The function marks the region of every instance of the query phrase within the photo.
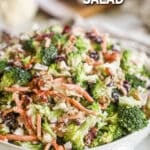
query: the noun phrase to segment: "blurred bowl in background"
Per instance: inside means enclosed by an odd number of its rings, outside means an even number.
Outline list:
[[[21,25],[27,22],[33,18],[36,13],[38,7],[36,1],[37,0],[0,0],[0,22],[2,26],[9,26],[9,27]]]

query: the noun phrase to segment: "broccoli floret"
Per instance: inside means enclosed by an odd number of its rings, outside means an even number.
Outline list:
[[[45,119],[42,125],[43,130],[50,134],[53,138],[56,138],[56,134],[55,134],[47,120]]]
[[[78,36],[76,41],[75,46],[78,50],[79,53],[81,54],[85,52],[87,52],[88,48],[87,50],[87,43],[82,37]]]
[[[84,64],[80,64],[74,69],[73,74],[75,83],[79,84],[80,86],[85,87],[87,86],[87,83],[95,83],[98,78],[98,76],[96,75],[89,75],[87,74],[83,65]]]
[[[0,60],[0,73],[2,73],[5,69],[7,66],[7,61],[5,60]]]
[[[35,52],[36,47],[36,43],[32,38],[24,41],[23,42],[23,49],[28,52],[32,53]]]
[[[126,71],[128,71],[131,65],[130,60],[132,54],[131,51],[127,50],[123,51],[122,55],[121,64],[121,68]]]
[[[143,66],[141,70],[141,74],[146,77],[150,78],[150,70],[144,66]]]
[[[31,74],[27,71],[17,67],[11,67],[7,68],[7,70],[5,69],[4,73],[1,79],[0,86],[0,90],[2,90],[6,87],[8,87],[14,84],[24,85],[30,81],[31,79]]]
[[[140,86],[145,88],[146,84],[146,81],[143,80],[139,78],[132,74],[126,74],[125,77],[127,81],[129,81],[130,84],[132,88],[138,88]]]
[[[112,124],[105,126],[101,129],[100,129],[98,133],[97,138],[94,139],[90,146],[90,147],[94,147],[104,144],[109,143],[115,140],[120,138],[120,137],[124,136],[124,134],[123,129],[118,126],[118,124]]]
[[[29,105],[29,108],[32,113],[32,115],[37,115],[35,114],[39,113],[43,116],[49,119],[54,118],[52,119],[57,119],[63,115],[63,111],[61,110],[55,110],[51,111],[49,106],[47,105],[40,105],[36,104],[33,104]]]
[[[93,128],[91,127],[95,126],[96,122],[96,118],[93,116],[88,118],[87,119],[84,123],[79,126],[78,125],[70,124],[67,128],[65,133],[64,134],[64,139],[67,141],[71,141],[73,146],[73,149],[78,150],[83,150],[84,148],[84,138],[87,134],[90,128]]]
[[[83,87],[86,86],[86,82],[87,84],[86,79],[86,73],[85,72],[82,64],[79,64],[75,70],[73,74],[74,78],[74,82],[78,84]]]
[[[97,82],[91,86],[91,93],[93,97],[95,100],[99,100],[99,98],[101,98],[103,96],[108,96],[107,90],[108,91],[105,86],[103,82],[99,80],[97,80]]]
[[[78,52],[70,52],[67,57],[67,62],[69,66],[74,67],[76,68],[81,62],[82,61],[82,57],[80,53]]]
[[[125,105],[120,105],[122,106],[119,106],[118,112],[119,122],[120,126],[125,129],[130,133],[136,131],[145,127],[146,125],[147,127],[148,122],[145,115],[139,107],[135,106],[133,107]]]
[[[7,104],[9,106],[11,104],[12,100],[12,94],[11,93],[1,92],[0,93],[0,110],[5,109],[6,109]]]
[[[40,52],[40,54],[41,58],[40,58],[42,63],[45,65],[49,66],[52,62],[54,62],[55,59],[57,55],[57,48],[53,45],[51,43],[50,47],[46,48],[43,48]]]
[[[107,122],[113,124],[118,124],[118,115],[117,111],[118,107],[116,104],[111,103],[106,110],[106,111],[108,115],[106,119]]]
[[[52,42],[55,46],[60,45],[58,46],[63,45],[66,43],[67,39],[67,37],[66,36],[59,33],[58,33],[54,34],[54,36],[52,38]]]
[[[16,83],[20,85],[24,85],[28,83],[31,79],[31,74],[27,71],[19,68],[15,68],[16,76],[17,76],[16,79]]]

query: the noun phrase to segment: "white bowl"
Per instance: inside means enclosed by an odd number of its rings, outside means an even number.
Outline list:
[[[150,132],[150,124],[149,122],[148,126],[143,129],[131,134],[120,139],[108,144],[90,149],[91,150],[133,150],[135,146],[145,138],[147,137]],[[25,150],[25,148],[17,146],[15,146],[15,145],[0,141],[0,149],[3,150]]]

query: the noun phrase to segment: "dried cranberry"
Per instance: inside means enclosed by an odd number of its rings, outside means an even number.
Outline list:
[[[65,61],[65,57],[64,56],[59,55],[54,59],[58,62],[63,61]]]
[[[123,84],[124,89],[125,88],[128,93],[130,89],[130,85],[128,81],[124,81]]]
[[[111,82],[107,84],[108,87],[112,87],[114,84],[115,83]]]
[[[150,90],[150,84],[148,87],[147,85],[147,90]]]
[[[99,60],[99,56],[97,52],[92,52],[89,54],[91,55],[89,56],[95,60]]]
[[[88,32],[87,31],[86,36],[91,39],[95,38],[95,36],[96,36],[94,32]]]
[[[84,137],[85,143],[87,146],[91,144],[94,139],[97,135],[98,131],[98,129],[94,127],[95,128],[91,128],[88,133],[85,137],[85,139]]]
[[[71,31],[71,27],[68,25],[66,25],[63,30],[62,34],[69,33]]]
[[[96,35],[94,32],[87,32],[86,35],[88,38],[95,42],[99,44],[101,44],[103,41],[101,37],[101,36]]]
[[[31,101],[31,99],[28,95],[24,95],[22,96],[24,109],[27,105],[29,105]]]
[[[101,37],[100,36],[96,36],[94,39],[95,42],[99,44],[101,44],[103,41]]]
[[[20,114],[13,112],[8,113],[3,119],[3,121],[10,129],[11,130],[16,130],[14,129],[18,128],[18,123],[17,118],[19,115]]]
[[[113,88],[112,93],[111,95],[115,102],[118,102],[119,100],[119,96],[121,95],[121,91],[118,89],[114,89]]]

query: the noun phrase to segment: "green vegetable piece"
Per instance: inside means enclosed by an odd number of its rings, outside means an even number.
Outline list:
[[[56,134],[54,132],[51,128],[50,124],[47,123],[49,122],[45,119],[43,124],[42,125],[43,130],[50,134],[53,138],[56,138]]]
[[[100,100],[98,99],[102,96],[107,96],[106,90],[107,91],[105,86],[102,81],[98,80],[97,81],[94,85],[93,83],[93,86],[91,88],[91,93],[93,97],[95,100]]]
[[[7,61],[5,60],[0,60],[0,73],[2,73],[5,69],[7,66]]]
[[[148,77],[150,80],[150,70],[144,66],[143,65],[141,72],[142,75]]]
[[[0,110],[5,109],[6,109],[7,105],[10,105],[12,101],[12,94],[4,92],[0,92]]]
[[[53,62],[54,62],[55,57],[56,59],[57,53],[57,48],[53,45],[51,44],[49,48],[46,48],[41,51],[41,59],[42,63],[48,66]]]
[[[129,84],[130,83],[132,88],[138,88],[140,86],[145,88],[146,86],[146,81],[143,80],[139,78],[132,74],[126,74],[125,77],[128,82],[129,80]]]
[[[99,131],[96,139],[93,139],[95,140],[91,143],[90,147],[94,147],[99,146],[104,144],[109,143],[117,139],[118,139],[124,135],[123,129],[118,126],[118,124],[111,124],[106,126],[105,126],[101,129]]]
[[[60,45],[64,45],[66,43],[67,39],[67,37],[66,36],[59,33],[55,33],[53,37],[52,38],[52,42],[55,46]]]
[[[76,41],[75,45],[78,50],[78,52],[82,54],[82,53],[87,52],[87,44],[82,37],[77,37],[77,41]]]
[[[72,52],[70,53],[69,53],[67,57],[67,61],[68,65],[76,68],[81,62],[82,61],[82,57],[80,53],[78,52]]]
[[[76,150],[83,150],[85,145],[84,142],[84,138],[87,133],[88,133],[89,129],[93,127],[96,123],[96,118],[94,117],[88,117],[86,121],[82,124],[79,126],[72,124],[70,124],[67,128],[65,133],[64,134],[64,139],[67,141],[71,141],[73,146],[73,149]]]
[[[124,50],[126,51],[123,51],[122,55],[121,64],[121,68],[126,71],[128,71],[131,65],[130,60],[132,53],[132,52],[128,50]]]
[[[24,41],[23,42],[23,48],[25,51],[33,53],[35,50],[36,45],[35,47],[36,43],[32,38]]]
[[[85,72],[82,64],[79,64],[75,70],[73,74],[74,74],[74,80],[76,84],[78,84],[83,87],[86,86],[86,82],[87,84],[86,79],[86,73]]]
[[[0,86],[0,90],[2,90],[6,87],[8,87],[14,84],[24,85],[28,83],[31,79],[31,74],[27,71],[17,67],[9,67],[8,69],[7,67],[7,71],[6,69],[1,79]]]
[[[119,116],[119,123],[122,128],[126,129],[129,133],[132,132],[136,131],[143,128],[147,126],[148,122],[145,115],[140,108],[136,106],[132,107],[124,105],[120,105],[122,106],[119,106],[118,112]]]

